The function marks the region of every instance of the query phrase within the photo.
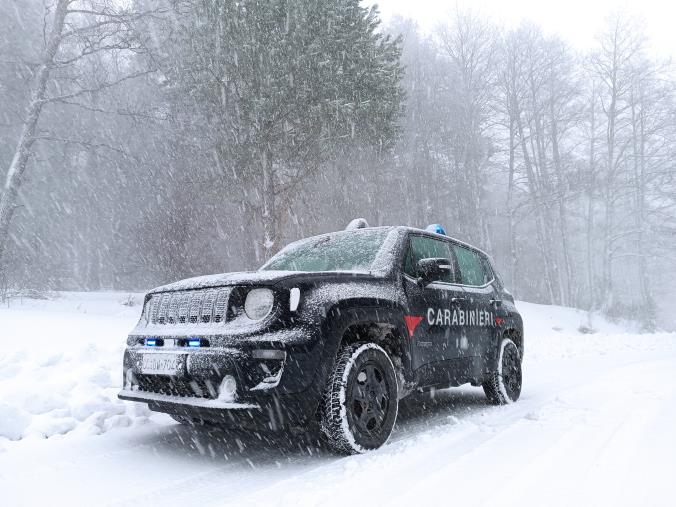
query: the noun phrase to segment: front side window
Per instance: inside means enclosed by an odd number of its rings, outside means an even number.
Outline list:
[[[473,250],[457,245],[453,245],[454,252],[457,260],[460,273],[460,283],[467,285],[480,286],[484,285],[489,281],[483,268],[479,254]]]
[[[302,271],[307,272],[332,271],[370,271],[388,233],[388,229],[363,229],[365,230],[344,231],[315,237],[290,244],[270,259],[260,270]]]
[[[423,236],[411,235],[409,245],[405,261],[404,272],[415,279],[421,275],[418,272],[418,261],[427,258],[443,258],[449,260],[449,265],[453,266],[449,244],[443,241]],[[453,283],[453,274],[450,270],[447,274],[438,281]]]

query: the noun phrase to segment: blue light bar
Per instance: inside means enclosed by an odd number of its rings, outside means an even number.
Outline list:
[[[446,235],[444,228],[439,224],[431,224],[427,226],[425,230],[431,232],[442,235]]]
[[[148,346],[156,346],[157,344],[157,340],[155,339],[146,339],[145,341],[145,345]]]
[[[188,340],[188,346],[191,347],[200,347],[201,345],[201,340],[199,339],[192,339]]]

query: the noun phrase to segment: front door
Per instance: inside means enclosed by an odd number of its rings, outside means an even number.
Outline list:
[[[413,369],[420,370],[422,384],[445,383],[449,376],[449,361],[460,356],[460,346],[467,342],[462,337],[462,326],[452,325],[453,316],[466,302],[465,293],[462,287],[456,284],[455,262],[449,242],[421,235],[411,235],[405,260],[404,270],[405,286],[409,308],[406,318],[412,346]],[[442,278],[422,287],[417,284],[418,277],[417,266],[418,261],[425,258],[447,258],[452,269]]]

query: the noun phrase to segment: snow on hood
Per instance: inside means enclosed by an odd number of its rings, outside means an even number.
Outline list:
[[[340,275],[349,276],[351,275],[358,276],[370,275],[367,271],[314,272],[288,271],[262,271],[224,273],[201,276],[185,279],[158,287],[151,290],[148,294],[163,292],[188,290],[244,284],[249,285],[254,285],[258,283],[267,284],[273,283],[284,279],[296,277],[310,277],[315,278],[323,276],[321,275],[332,276]]]
[[[296,272],[288,271],[256,271],[252,272],[236,272],[207,275],[189,278],[154,288],[149,293],[186,290],[242,284],[258,283],[256,282],[266,283],[273,282],[297,274]]]

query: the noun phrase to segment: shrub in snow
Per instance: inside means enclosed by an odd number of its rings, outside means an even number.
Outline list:
[[[132,307],[136,306],[136,301],[135,297],[131,294],[129,295],[128,295],[126,299],[121,302],[121,304],[128,307]]]

